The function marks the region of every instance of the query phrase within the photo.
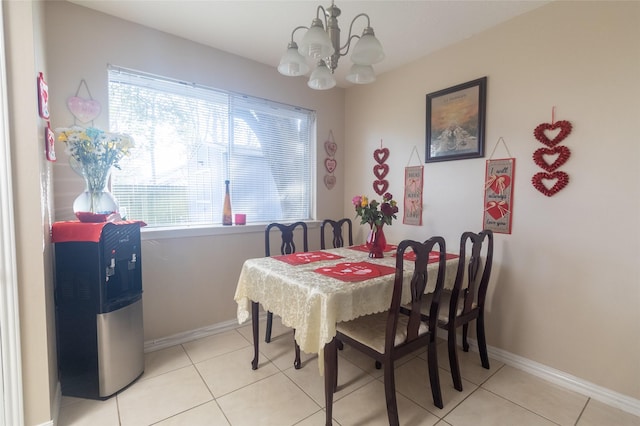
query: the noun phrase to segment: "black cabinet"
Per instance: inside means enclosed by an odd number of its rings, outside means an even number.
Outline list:
[[[55,293],[58,358],[59,374],[63,395],[99,399],[105,399],[130,384],[144,372],[144,345],[142,311],[142,283],[140,239],[140,223],[114,222],[96,224],[75,222],[59,222],[53,225],[53,240],[55,244],[55,262],[56,270]]]

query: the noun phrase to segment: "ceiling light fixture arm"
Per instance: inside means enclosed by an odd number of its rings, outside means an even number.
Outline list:
[[[308,27],[304,26],[299,26],[295,28],[294,28],[291,34],[291,40],[289,44],[288,45],[289,48],[294,47],[297,49],[297,44],[294,40],[294,35],[297,30],[304,29],[308,30]]]
[[[360,40],[360,36],[356,34],[353,34],[353,26],[355,22],[359,17],[364,16],[367,20],[367,24],[363,33],[364,34],[369,32],[373,33],[373,30],[370,25],[370,20],[369,16],[365,13],[360,13],[352,19],[349,29],[348,37],[344,45],[340,49],[340,56],[345,56],[348,54],[351,42],[355,38]],[[341,51],[346,48],[344,52]]]

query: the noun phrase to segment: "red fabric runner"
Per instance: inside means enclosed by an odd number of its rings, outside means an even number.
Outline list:
[[[361,281],[381,276],[395,273],[395,268],[383,265],[379,265],[366,262],[356,262],[354,263],[340,263],[333,266],[323,267],[313,270],[315,272],[347,282],[354,282]]]
[[[319,261],[339,259],[343,257],[337,255],[321,251],[316,251],[314,252],[306,252],[294,253],[286,255],[272,256],[272,258],[279,260],[292,265],[297,265],[306,264]]]
[[[347,248],[349,248],[355,250],[366,252],[369,252],[370,250],[365,243],[361,245],[351,246]],[[393,251],[397,249],[397,245],[386,244],[388,245],[385,246],[384,252],[388,252]]]
[[[103,227],[108,224],[122,225],[138,223],[141,227],[147,225],[144,222],[131,220],[132,221],[104,222],[97,222],[93,223],[89,222],[70,221],[56,222],[52,225],[52,243],[69,242],[99,242]]]

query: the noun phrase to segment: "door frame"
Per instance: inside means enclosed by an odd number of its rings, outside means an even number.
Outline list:
[[[3,8],[0,4],[0,414],[0,425],[24,425],[22,380],[18,288],[13,194],[12,187],[10,134],[9,129],[7,83]]]

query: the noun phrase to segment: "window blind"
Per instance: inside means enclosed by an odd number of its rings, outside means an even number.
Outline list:
[[[108,71],[110,131],[131,134],[135,143],[133,154],[121,162],[121,170],[113,171],[112,191],[129,218],[143,220],[150,226],[184,226],[221,224],[226,178],[230,180],[232,206],[234,213],[246,213],[248,222],[294,221],[311,219],[313,190],[315,133],[315,113],[309,110],[245,95],[233,93],[110,66]]]

